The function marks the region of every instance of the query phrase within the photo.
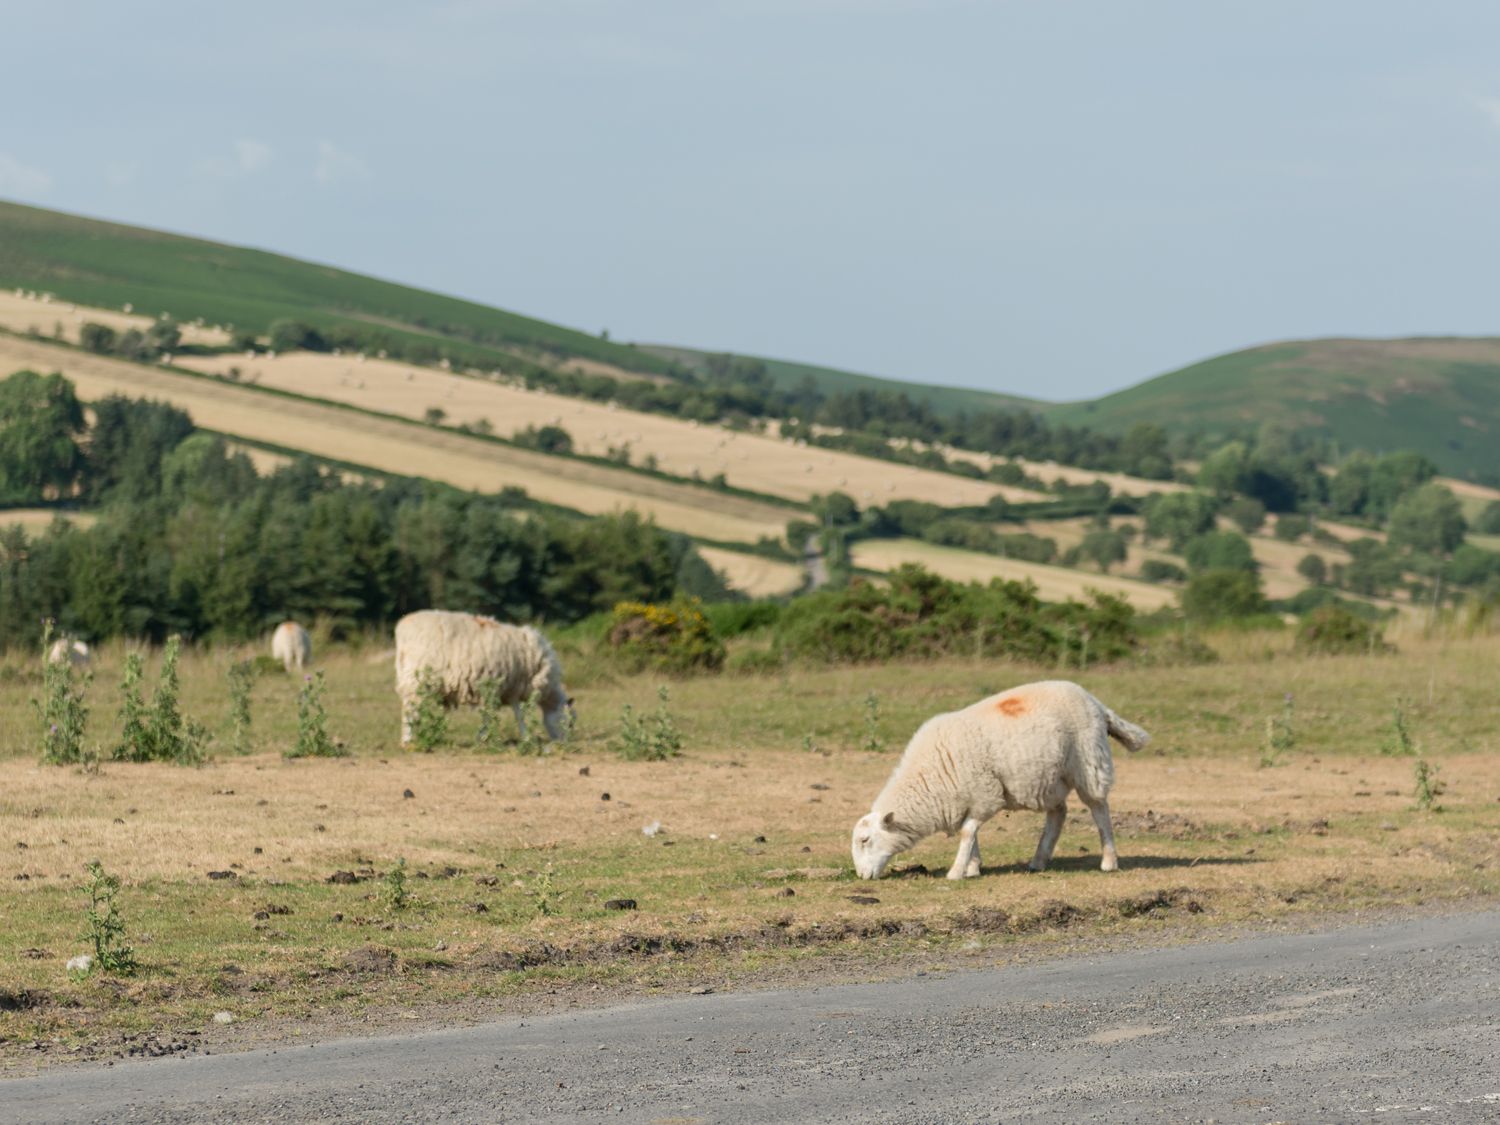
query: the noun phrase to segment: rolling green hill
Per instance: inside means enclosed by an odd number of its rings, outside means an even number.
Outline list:
[[[1500,479],[1500,338],[1418,338],[1385,340],[1327,339],[1271,344],[1212,358],[1093,401],[1043,407],[1048,420],[1119,432],[1139,422],[1158,422],[1178,432],[1241,434],[1268,422],[1334,439],[1343,450],[1363,449],[1376,452],[1415,448],[1454,476],[1489,481]]]
[[[580,359],[638,373],[668,377],[703,368],[706,351],[668,346],[623,344],[498,309],[284,256],[0,202],[0,286],[44,290],[75,303],[119,308],[127,302],[145,314],[166,310],[181,321],[197,319],[263,333],[277,318],[377,334],[400,345],[425,346],[462,364],[519,372]],[[824,393],[867,389],[902,392],[942,413],[996,409],[1034,409],[1050,421],[1119,433],[1140,422],[1156,422],[1175,432],[1241,435],[1269,422],[1334,439],[1343,450],[1417,449],[1453,476],[1500,483],[1500,339],[1423,338],[1387,340],[1327,339],[1270,344],[1211,358],[1093,401],[1053,404],[995,392],[906,382],[783,360],[762,359],[777,385],[792,389],[808,378]]]
[[[322,329],[354,326],[384,332],[399,340],[430,340],[455,360],[483,366],[505,366],[580,357],[643,373],[671,374],[674,366],[656,355],[577,331],[490,307],[276,254],[0,202],[0,286],[45,290],[75,303],[117,308],[126,303],[149,315],[168,310],[179,322],[197,319],[263,333],[275,319],[296,319]]]

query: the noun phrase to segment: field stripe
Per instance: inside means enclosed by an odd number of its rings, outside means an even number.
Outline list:
[[[401,475],[420,476],[482,493],[495,493],[508,486],[520,486],[536,499],[593,515],[632,509],[654,517],[661,527],[718,540],[752,542],[764,536],[780,537],[790,512],[774,505],[560,457],[553,457],[476,438],[349,410],[79,352],[38,342],[0,337],[0,370],[30,367],[45,372],[60,371],[75,382],[81,399],[92,401],[113,393],[156,398],[186,409],[200,426],[254,441],[306,450],[309,454]]]

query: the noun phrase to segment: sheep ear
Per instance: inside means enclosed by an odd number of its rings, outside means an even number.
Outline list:
[[[893,829],[895,826],[895,816],[893,811],[888,811],[883,817],[881,821],[882,828],[887,829]]]

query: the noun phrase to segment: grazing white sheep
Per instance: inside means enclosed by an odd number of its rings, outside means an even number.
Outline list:
[[[46,655],[46,663],[50,665],[69,663],[75,667],[85,667],[90,664],[91,654],[89,646],[84,642],[75,638],[65,636],[54,639]]]
[[[410,613],[398,621],[395,631],[396,689],[402,705],[402,744],[412,740],[411,724],[420,698],[424,670],[430,671],[445,707],[480,704],[483,684],[496,684],[500,703],[511,705],[524,737],[520,703],[533,697],[540,709],[548,736],[555,741],[563,736],[563,713],[572,705],[564,687],[559,660],[546,638],[534,627],[507,625],[487,616],[439,610]]]
[[[1133,752],[1148,743],[1148,732],[1124,720],[1075,683],[1052,680],[1021,686],[988,698],[959,711],[937,715],[921,724],[888,782],[852,831],[852,852],[857,874],[864,879],[880,878],[891,858],[934,832],[959,833],[961,842],[947,878],[958,879],[981,874],[977,832],[985,822],[1002,809],[1045,810],[1046,822],[1030,870],[1042,871],[1051,857],[1065,820],[1067,792],[1074,789],[1092,814],[1099,831],[1103,854],[1101,870],[1112,871],[1118,867],[1107,801],[1113,778],[1110,736]]]
[[[280,624],[273,633],[271,647],[273,657],[282,663],[287,672],[300,671],[311,662],[312,649],[310,636],[301,625],[289,620]]]

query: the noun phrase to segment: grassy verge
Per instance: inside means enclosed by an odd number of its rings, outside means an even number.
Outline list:
[[[96,770],[37,765],[29,698],[41,690],[31,662],[0,664],[0,901],[8,940],[0,948],[0,1059],[6,1064],[199,1041],[224,1011],[244,1028],[295,1020],[326,1024],[454,1002],[518,1005],[538,989],[680,989],[782,974],[858,947],[871,956],[931,956],[966,947],[1022,949],[1068,940],[1158,933],[1174,919],[1199,936],[1320,912],[1490,899],[1500,892],[1492,842],[1500,810],[1500,762],[1491,676],[1500,641],[1404,642],[1394,658],[1294,659],[1280,636],[1235,637],[1231,660],[1205,668],[1093,670],[1085,684],[1156,737],[1143,755],[1119,754],[1114,804],[1123,871],[1097,871],[1097,839],[1086,815],[1070,817],[1051,872],[1023,874],[1041,824],[1035,813],[1002,814],[982,833],[985,877],[957,884],[942,879],[954,845],[939,836],[897,862],[898,876],[872,885],[853,880],[846,834],[894,765],[896,751],[921,718],[1052,670],[959,662],[691,680],[672,684],[670,705],[687,751],[671,762],[623,762],[609,750],[624,703],[649,713],[659,684],[573,657],[580,726],[568,749],[540,758],[477,750],[473,715],[452,722],[453,746],[423,756],[400,751],[388,655],[374,647],[324,659],[330,732],[354,751],[348,759],[284,761],[295,736],[297,682],[276,673],[255,682],[250,755],[221,754],[202,769],[105,763]],[[97,858],[124,883],[116,901],[141,968],[134,976],[69,976],[64,963],[84,950],[86,863]],[[190,653],[183,661],[183,712],[215,729],[226,722],[224,673],[238,651]],[[97,656],[86,742],[109,750],[123,649],[108,646]],[[1398,703],[1410,738],[1446,787],[1434,812],[1417,807],[1413,758],[1383,755]],[[1267,720],[1289,721],[1292,738],[1269,737]]]

